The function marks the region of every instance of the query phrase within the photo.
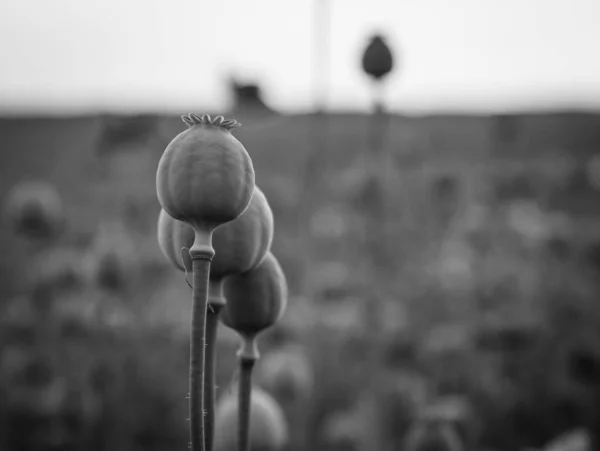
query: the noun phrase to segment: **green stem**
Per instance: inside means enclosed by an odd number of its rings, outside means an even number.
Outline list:
[[[190,345],[190,368],[189,372],[190,406],[190,435],[192,451],[205,451],[203,410],[204,404],[204,394],[203,387],[204,383],[205,361],[206,321],[210,267],[214,252],[210,243],[212,233],[200,234],[197,230],[195,244],[190,251],[193,268],[193,300],[192,323]]]
[[[256,341],[256,335],[242,337],[242,346],[238,353],[239,375],[238,410],[238,451],[250,451],[250,422],[252,379],[252,374],[255,362],[259,357]]]
[[[205,418],[205,447],[206,451],[212,451],[215,425],[216,384],[216,344],[220,313],[225,304],[225,301],[222,294],[222,280],[215,280],[211,279],[209,287],[209,306],[207,311],[206,332],[206,357],[204,388]]]

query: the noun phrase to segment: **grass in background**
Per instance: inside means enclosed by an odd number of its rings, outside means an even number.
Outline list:
[[[541,445],[560,433],[580,426],[599,431],[600,307],[598,303],[599,237],[596,231],[599,193],[586,163],[594,150],[584,138],[589,128],[574,128],[574,147],[550,148],[546,135],[561,143],[556,120],[538,119],[525,134],[526,152],[494,142],[492,122],[483,118],[393,119],[386,176],[385,269],[382,276],[358,271],[363,248],[364,204],[371,201],[364,176],[368,119],[362,116],[331,116],[328,153],[319,157],[316,169],[305,177],[302,171],[313,143],[309,117],[277,117],[255,125],[249,121],[236,133],[253,158],[258,180],[273,209],[277,228],[273,250],[279,257],[290,283],[291,301],[282,323],[263,337],[264,355],[295,343],[308,357],[302,371],[309,383],[293,381],[275,391],[292,421],[291,437],[304,438],[303,449],[334,450],[357,449],[368,431],[376,427],[388,450],[402,445],[412,424],[426,407],[447,398],[454,407],[465,401],[471,411],[456,429],[470,447],[512,450]],[[189,289],[181,274],[164,261],[156,242],[157,203],[154,182],[157,162],[166,142],[185,127],[178,120],[147,118],[131,135],[115,133],[107,145],[101,118],[8,121],[0,124],[3,150],[0,168],[0,194],[24,178],[43,179],[57,185],[67,209],[67,229],[58,243],[43,251],[16,237],[5,221],[0,232],[1,349],[0,354],[0,425],[2,449],[164,450],[187,447],[187,381]],[[373,280],[381,280],[383,322],[376,335],[381,351],[377,418],[368,411],[362,367],[375,335],[365,323],[362,303]],[[223,329],[220,334],[218,393],[223,394],[233,381],[237,343],[234,333]],[[258,384],[279,386],[265,373]],[[298,206],[303,191],[310,189],[304,205]],[[308,399],[299,412],[295,399]]]

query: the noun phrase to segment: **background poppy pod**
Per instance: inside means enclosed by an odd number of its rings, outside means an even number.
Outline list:
[[[450,425],[443,421],[419,421],[413,425],[407,434],[405,448],[409,451],[427,451],[431,450],[448,451],[463,451],[465,447],[455,429]]]
[[[242,334],[253,335],[273,325],[282,315],[287,304],[287,297],[288,293],[287,282],[279,263],[273,254],[269,252],[259,266],[252,270],[241,274],[232,276],[225,279],[223,290],[227,303],[221,314],[222,323]]]
[[[234,220],[246,210],[252,197],[255,183],[255,175],[252,161],[243,145],[230,133],[230,129],[239,124],[234,121],[226,120],[221,116],[212,119],[207,115],[199,116],[192,114],[182,118],[189,128],[175,137],[166,148],[159,162],[156,177],[157,196],[162,207],[172,217],[204,230],[210,230],[218,225]]]
[[[255,386],[251,390],[250,413],[250,435],[251,451],[282,451],[288,442],[288,430],[283,411],[273,397],[263,390]],[[238,407],[237,389],[222,398],[217,408],[214,443],[214,451],[237,451]]]
[[[48,183],[36,181],[19,182],[12,188],[7,197],[5,208],[5,213],[15,231],[31,238],[51,238],[57,235],[64,225],[64,213],[62,201],[55,187]]]
[[[257,266],[264,258],[272,244],[274,228],[274,221],[272,212],[264,193],[256,186],[249,206],[240,217],[216,228],[213,234],[213,247],[216,252],[211,264],[210,277],[214,280],[230,275],[245,272]],[[188,224],[173,218],[162,209],[158,221],[158,240],[160,248],[167,258],[179,269],[183,271],[185,266],[190,273],[192,269],[189,252],[181,248],[190,249],[194,243],[195,236],[194,231]]]
[[[261,363],[257,368],[258,372],[257,376],[263,386],[280,399],[298,399],[309,394],[313,386],[314,380],[313,369],[307,353],[299,345],[287,345],[287,346],[271,351],[261,358]]]
[[[379,35],[374,35],[371,39],[364,52],[362,62],[363,70],[370,76],[376,79],[380,79],[387,75],[393,68],[393,57],[383,37]]]

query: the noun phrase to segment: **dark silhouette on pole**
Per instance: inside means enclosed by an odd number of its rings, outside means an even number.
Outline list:
[[[393,68],[393,59],[391,51],[381,35],[375,34],[371,38],[362,55],[362,69],[372,80],[374,110],[372,116],[368,143],[370,156],[366,166],[367,173],[365,189],[364,215],[365,221],[365,238],[364,243],[367,267],[373,280],[370,287],[366,287],[367,298],[365,304],[365,320],[368,330],[380,330],[382,315],[382,292],[378,292],[374,287],[382,287],[389,258],[387,258],[386,219],[385,189],[384,185],[387,162],[383,160],[384,138],[387,128],[387,119],[384,109],[384,99],[383,82]],[[381,449],[381,444],[378,415],[379,415],[377,389],[380,377],[381,347],[377,339],[373,339],[368,360],[365,364],[365,383],[368,384],[370,416],[374,421],[364,439],[363,450]]]
[[[364,52],[362,60],[362,66],[365,73],[377,81],[381,81],[387,75],[392,71],[394,63],[392,54],[386,43],[385,38],[378,34],[372,35],[372,37]]]
[[[382,35],[376,34],[370,38],[362,57],[362,69],[372,80],[373,94],[372,92],[374,110],[372,114],[368,146],[373,159],[370,165],[371,168],[375,168],[375,173],[370,174],[369,181],[371,196],[367,206],[370,210],[367,214],[374,226],[379,226],[383,224],[385,207],[383,203],[383,191],[381,185],[381,173],[379,169],[385,164],[382,160],[384,148],[384,138],[386,133],[388,119],[384,107],[384,93],[383,89],[384,81],[393,69],[394,65],[392,53]],[[366,243],[371,249],[373,261],[372,263],[379,267],[379,263],[386,260],[380,253],[384,250],[376,243]],[[373,238],[378,237],[377,240],[380,244],[382,236],[378,233],[370,233],[369,236]]]

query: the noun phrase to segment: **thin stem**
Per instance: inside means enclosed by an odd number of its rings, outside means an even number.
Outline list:
[[[216,348],[217,335],[219,323],[219,315],[225,303],[222,293],[222,280],[211,280],[209,288],[209,304],[207,312],[206,329],[206,357],[204,388],[205,417],[204,421],[205,435],[205,447],[206,451],[212,451],[215,425],[216,382],[216,359],[217,355]]]
[[[190,398],[190,435],[192,451],[205,451],[204,432],[204,420],[203,416],[204,396],[203,388],[204,380],[206,318],[208,299],[208,291],[210,267],[212,256],[207,252],[193,247],[190,252],[193,264],[193,301],[192,324],[190,347],[190,367],[189,376]]]
[[[386,161],[385,134],[387,130],[387,116],[385,112],[383,98],[383,87],[381,81],[375,81],[373,87],[373,94],[374,108],[371,120],[370,148],[374,164],[369,175],[373,184],[373,198],[367,207],[366,213],[367,223],[366,231],[367,237],[365,262],[371,270],[370,276],[373,280],[375,287],[382,287],[381,281],[388,263],[386,244],[386,215],[385,196],[386,170],[388,165]],[[378,335],[373,333],[381,328],[383,293],[377,289],[371,289],[369,298],[365,300],[365,324],[369,340],[369,351],[367,360],[364,364],[364,379],[367,386],[368,408],[370,417],[374,424],[363,438],[363,450],[380,449],[380,432],[377,428],[379,411],[377,393],[381,377],[380,362],[380,349],[378,341]]]
[[[238,451],[250,451],[250,422],[252,379],[252,374],[255,363],[259,356],[256,344],[256,336],[250,336],[242,337],[242,347],[238,353],[239,375],[238,410]]]

